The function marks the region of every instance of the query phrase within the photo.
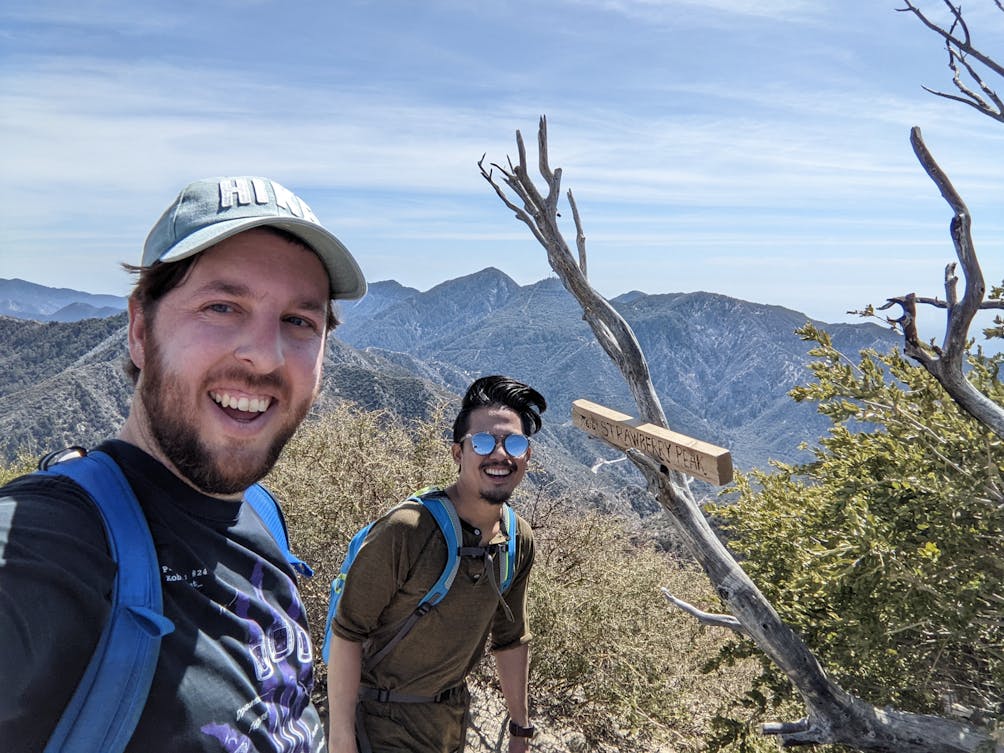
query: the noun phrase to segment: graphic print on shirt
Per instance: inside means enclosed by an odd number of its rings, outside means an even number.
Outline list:
[[[205,581],[211,577],[209,569],[201,566],[179,573],[166,564],[161,564],[161,576],[164,583],[169,583],[184,582],[196,589],[202,589]]]
[[[282,613],[266,602],[262,586],[264,570],[260,562],[255,564],[250,581],[254,589],[254,600],[247,594],[236,592],[234,600],[226,608],[247,627],[246,648],[258,681],[258,696],[239,710],[231,723],[218,722],[204,725],[201,732],[218,740],[226,753],[245,753],[256,750],[261,751],[261,727],[276,753],[312,753],[311,746],[317,731],[301,717],[309,703],[313,682],[312,672],[313,656],[310,637],[298,622],[304,618],[303,605],[296,596],[296,585],[283,574],[276,576],[288,579],[279,592],[289,595],[290,603]],[[266,606],[270,612],[268,625],[259,624],[250,615],[250,606],[256,602],[258,607]],[[259,732],[257,747],[249,737]]]

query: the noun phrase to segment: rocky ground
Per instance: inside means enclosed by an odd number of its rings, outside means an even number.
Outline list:
[[[472,721],[468,732],[466,753],[506,753],[509,737],[507,730],[508,716],[502,699],[492,691],[472,687]],[[618,753],[613,747],[589,745],[582,734],[574,730],[557,729],[537,721],[538,731],[531,746],[534,753]]]

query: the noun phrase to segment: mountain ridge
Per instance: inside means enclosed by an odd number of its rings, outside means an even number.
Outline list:
[[[802,441],[812,443],[826,432],[830,423],[809,404],[795,404],[787,395],[788,390],[811,377],[807,367],[811,345],[794,334],[797,328],[810,321],[831,333],[837,346],[853,356],[866,347],[886,351],[898,345],[898,337],[874,324],[827,324],[781,306],[757,304],[714,293],[673,293],[650,295],[635,291],[610,301],[632,327],[644,351],[671,429],[730,449],[740,468],[764,467],[771,458],[793,463],[810,457],[797,447]],[[337,335],[356,348],[402,352],[422,363],[460,367],[472,376],[488,373],[504,373],[543,388],[550,403],[562,411],[561,422],[572,400],[583,397],[633,416],[637,411],[621,375],[595,339],[578,305],[555,276],[521,287],[499,270],[491,268],[441,284],[386,306],[374,305],[372,315],[348,319]],[[442,301],[477,301],[477,305],[463,307],[463,318],[444,308]],[[774,437],[765,442],[758,435]]]
[[[624,380],[589,328],[578,305],[555,276],[522,286],[494,267],[449,280],[423,292],[389,281],[374,282],[363,301],[340,308],[341,324],[329,339],[319,411],[327,400],[350,400],[367,409],[384,409],[408,419],[428,417],[436,405],[456,401],[473,378],[490,373],[505,373],[541,389],[548,401],[540,458],[567,471],[577,464],[584,483],[629,488],[641,478],[629,463],[606,464],[620,453],[584,434],[571,424],[570,404],[581,397],[633,416],[638,414]],[[730,450],[738,469],[765,468],[771,460],[802,462],[811,456],[800,444],[813,445],[830,427],[810,403],[796,403],[786,394],[794,385],[809,381],[810,343],[803,342],[793,331],[812,319],[796,311],[705,292],[648,294],[633,290],[610,301],[632,327],[644,351],[671,429]],[[20,444],[45,448],[101,440],[124,419],[131,387],[120,367],[125,354],[126,314],[112,317],[53,323],[0,316],[0,449],[9,459]],[[873,324],[832,324],[813,322],[830,333],[836,346],[852,357],[866,347],[885,352],[900,344],[895,334]]]
[[[105,294],[93,294],[66,288],[53,288],[16,278],[10,279],[0,279],[0,315],[39,321],[76,321],[87,318],[103,318],[117,314],[126,309],[126,297]]]

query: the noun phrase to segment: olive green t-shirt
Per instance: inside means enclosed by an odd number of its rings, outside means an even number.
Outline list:
[[[416,622],[407,635],[375,667],[365,668],[365,657],[377,653],[393,636],[441,574],[446,562],[446,542],[432,514],[419,502],[409,501],[400,505],[375,522],[349,571],[331,629],[343,639],[364,644],[363,685],[419,696],[431,696],[462,685],[465,677],[481,658],[490,636],[493,651],[513,648],[531,640],[526,608],[528,579],[534,556],[533,534],[528,522],[517,516],[517,547],[514,579],[504,597],[513,619],[507,616],[492,582],[500,583],[500,557],[495,558],[493,579],[487,576],[484,559],[462,557],[454,583],[444,599]],[[452,743],[422,745],[420,737],[457,737],[466,706],[466,694],[460,694],[448,703],[430,704],[363,703],[367,716],[386,719],[387,734],[401,735],[402,750],[454,750]],[[379,719],[368,719],[367,724],[374,750],[397,750],[392,741],[382,740]],[[462,520],[463,546],[480,547],[482,533]],[[504,527],[491,543],[509,541]]]

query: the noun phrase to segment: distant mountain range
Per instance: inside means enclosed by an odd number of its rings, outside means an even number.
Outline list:
[[[505,373],[539,388],[549,402],[540,439],[542,464],[560,477],[609,488],[630,487],[641,478],[629,463],[605,464],[596,476],[588,468],[619,455],[571,425],[570,403],[582,397],[631,415],[638,415],[622,378],[591,333],[576,302],[554,277],[523,287],[497,269],[489,268],[421,292],[390,281],[372,283],[364,300],[341,306],[341,323],[329,342],[322,400],[349,399],[367,408],[383,408],[409,418],[428,416],[435,405],[455,400],[476,376]],[[809,458],[798,446],[824,436],[830,423],[809,404],[794,404],[786,392],[809,379],[807,345],[793,331],[810,319],[795,311],[702,292],[654,295],[632,292],[610,301],[632,326],[649,362],[671,429],[729,449],[739,470],[766,466],[770,458],[790,462]],[[21,281],[0,281],[0,296],[7,298],[8,317],[0,317],[0,449],[8,459],[26,445],[36,450],[75,443],[91,444],[114,432],[124,418],[131,387],[119,367],[125,352],[125,313],[73,322],[45,321],[23,313],[61,304],[49,317],[78,303],[98,308],[96,299],[115,298],[46,288]],[[865,347],[885,352],[901,344],[893,333],[873,324],[817,324],[829,332],[836,346],[853,358]]]
[[[541,388],[554,412],[548,415],[564,444],[583,454],[597,446],[569,423],[570,403],[582,397],[631,415],[638,415],[621,375],[594,338],[576,302],[555,277],[522,287],[497,269],[489,269],[419,292],[392,282],[375,282],[360,306],[343,310],[345,322],[335,333],[343,341],[366,352],[378,354],[452,390],[459,392],[474,375],[503,372]],[[811,319],[795,311],[702,292],[655,295],[631,292],[610,301],[632,327],[646,355],[670,426],[677,431],[730,449],[738,468],[765,467],[769,459],[792,461],[809,458],[798,446],[824,435],[830,424],[810,404],[794,404],[786,392],[808,379],[808,345],[793,332]],[[893,333],[874,324],[827,324],[815,322],[830,333],[836,346],[854,358],[865,347],[886,352],[901,343]]]
[[[126,310],[126,297],[91,294],[64,288],[51,288],[18,279],[0,279],[0,315],[45,322],[49,321],[70,322],[90,318],[99,318],[111,316]]]

